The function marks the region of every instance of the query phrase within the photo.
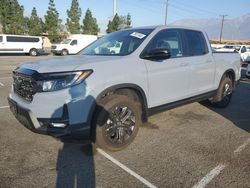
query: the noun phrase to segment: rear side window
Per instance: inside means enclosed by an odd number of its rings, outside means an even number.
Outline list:
[[[3,42],[3,38],[4,37],[0,36],[0,42]]]
[[[188,30],[184,30],[184,34],[186,39],[187,46],[186,44],[187,49],[186,50],[187,56],[196,56],[203,55],[208,53],[208,48],[206,42],[206,41],[202,33],[198,31]]]
[[[25,37],[11,36],[7,36],[7,42],[28,42],[35,43],[40,41],[40,39],[39,38],[31,37]]]

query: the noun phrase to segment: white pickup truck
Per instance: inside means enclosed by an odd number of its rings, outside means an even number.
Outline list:
[[[239,52],[241,59],[243,63],[250,63],[250,50],[249,46],[248,48],[245,46],[241,46],[239,50]]]
[[[131,143],[137,134],[140,125],[147,120],[147,117],[160,110],[168,109],[181,104],[209,99],[212,104],[219,107],[226,107],[230,102],[236,83],[240,78],[241,74],[240,58],[238,53],[233,54],[217,53],[212,52],[207,35],[202,31],[189,28],[160,26],[156,27],[149,27],[135,28],[111,33],[96,41],[87,47],[77,56],[58,58],[22,65],[13,72],[14,83],[9,98],[10,109],[19,121],[33,132],[51,135],[60,138],[64,138],[69,135],[84,139],[90,139],[104,149],[115,151],[123,149]],[[119,43],[119,50],[111,51],[110,46]]]

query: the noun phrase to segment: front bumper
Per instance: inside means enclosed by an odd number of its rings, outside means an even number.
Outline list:
[[[247,69],[246,73],[246,77],[249,78],[250,78],[250,70],[248,71]]]
[[[40,54],[44,54],[45,52],[45,50],[43,49],[37,49],[39,55]]]
[[[62,50],[53,49],[52,48],[51,53],[56,54],[61,54]]]
[[[30,103],[26,101],[20,97],[12,90],[10,94],[8,99],[10,108],[12,112],[15,116],[17,120],[27,128],[32,131],[36,133],[50,135],[58,138],[62,138],[70,136],[75,138],[82,139],[86,140],[90,138],[90,132],[92,116],[95,106],[95,102],[94,98],[89,96],[87,91],[82,88],[86,88],[83,83],[72,88],[61,90],[62,91],[52,92],[38,93],[34,95],[34,100]],[[55,124],[60,125],[66,125],[63,127],[58,127],[54,126]]]

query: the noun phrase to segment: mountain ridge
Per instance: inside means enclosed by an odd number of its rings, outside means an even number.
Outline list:
[[[250,40],[250,13],[247,14],[237,18],[227,19],[225,19],[224,24],[222,39],[227,40]],[[221,19],[215,18],[211,18],[209,19],[184,19],[173,22],[171,25],[179,25],[188,27],[192,27],[206,31],[210,39],[219,39],[221,27]]]

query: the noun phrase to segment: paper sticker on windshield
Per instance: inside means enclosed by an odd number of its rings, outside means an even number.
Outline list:
[[[132,32],[134,33],[130,34],[130,36],[137,37],[135,38],[143,39],[146,35],[143,34],[138,32]]]

